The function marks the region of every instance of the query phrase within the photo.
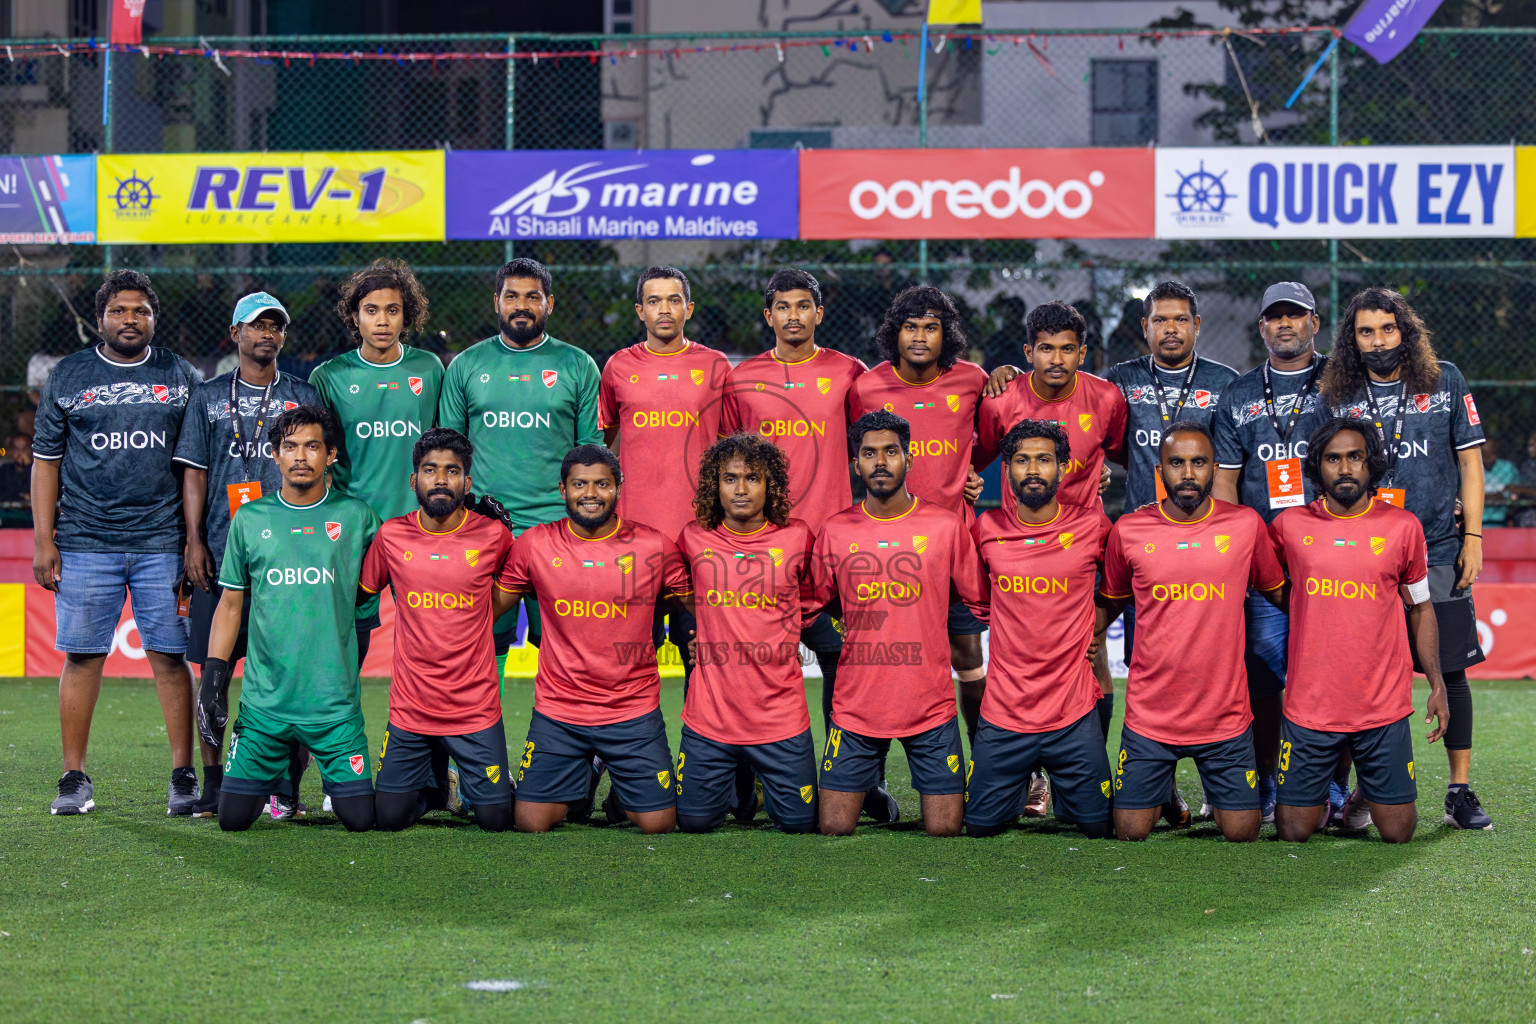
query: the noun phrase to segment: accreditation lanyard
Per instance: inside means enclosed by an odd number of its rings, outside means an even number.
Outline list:
[[[1406,406],[1408,381],[1404,377],[1399,391],[1392,442],[1388,445],[1383,415],[1375,398],[1375,386],[1368,378],[1366,382],[1366,395],[1375,428],[1381,443],[1387,447],[1387,469],[1383,482],[1388,485],[1392,483],[1407,410]]]
[[[1171,412],[1166,402],[1162,382],[1154,363],[1153,357],[1149,355],[1147,359],[1147,369],[1153,383],[1154,394],[1160,411],[1162,421],[1165,425],[1170,422]],[[1182,412],[1190,393],[1198,367],[1199,357],[1193,356],[1181,390],[1172,412]]]
[[[249,457],[246,446],[242,440],[242,424],[239,406],[239,373],[238,369],[231,375],[231,387],[229,403],[232,430],[242,469],[242,479],[250,480]],[[271,390],[276,380],[276,373],[272,381],[268,382],[263,389],[254,424],[253,436],[259,442],[264,425]]]
[[[1282,442],[1287,442],[1295,428],[1307,398],[1318,375],[1320,360],[1314,355],[1309,374],[1296,396],[1295,402],[1288,421],[1283,429],[1276,411],[1275,396],[1271,379],[1271,366],[1267,359],[1263,364],[1262,373],[1265,407],[1274,430]]]

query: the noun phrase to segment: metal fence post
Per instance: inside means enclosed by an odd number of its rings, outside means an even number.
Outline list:
[[[113,108],[111,84],[111,44],[108,42],[103,61],[103,92],[102,101],[103,135],[102,152],[109,154],[113,152]],[[113,268],[113,247],[107,244],[103,249],[104,272],[110,272]],[[96,230],[100,231],[99,223]]]
[[[917,100],[918,112],[918,143],[920,148],[927,148],[928,144],[928,97],[926,85],[926,68],[928,48],[928,36],[926,22],[920,40],[919,79]],[[929,284],[929,240],[925,237],[919,240],[918,247],[919,277],[923,284]]]
[[[1339,146],[1339,47],[1334,46],[1329,55],[1329,145]],[[1336,326],[1339,316],[1338,239],[1330,239],[1328,243],[1329,273],[1329,309],[1331,322]]]
[[[509,55],[506,64],[505,97],[505,119],[504,148],[509,151],[514,148],[515,132],[516,61],[514,57],[516,41],[514,35],[507,36],[506,51]],[[506,262],[511,262],[514,254],[514,242],[509,238],[504,244],[504,257]]]

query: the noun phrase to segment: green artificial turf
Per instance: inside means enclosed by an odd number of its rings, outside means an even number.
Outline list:
[[[569,826],[545,836],[493,835],[441,814],[402,834],[348,835],[330,815],[223,835],[214,822],[166,818],[167,748],[152,685],[109,681],[97,709],[89,766],[99,808],[80,819],[47,815],[60,769],[54,681],[2,680],[0,696],[0,1022],[235,1021],[352,1022],[603,1021],[1407,1021],[1528,1021],[1536,1017],[1536,811],[1532,805],[1536,682],[1477,683],[1475,786],[1498,826],[1492,833],[1458,833],[1441,825],[1445,757],[1417,740],[1422,821],[1416,842],[1392,849],[1369,837],[1319,837],[1306,844],[1226,844],[1209,824],[1137,845],[1089,839],[1034,823],[992,840],[931,840],[906,823],[833,840],[730,825],[715,835],[644,837],[632,828]],[[508,741],[519,751],[532,698],[529,683],[508,682]],[[386,686],[369,681],[363,701],[375,744],[385,722]],[[896,754],[890,776],[906,816],[918,807]],[[680,686],[663,689],[675,747]],[[1179,777],[1187,798],[1198,804],[1198,780],[1187,761]],[[472,981],[517,981],[512,992],[470,991]],[[312,769],[303,796],[316,809],[322,798]]]

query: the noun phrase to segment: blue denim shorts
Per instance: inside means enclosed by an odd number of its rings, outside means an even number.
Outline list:
[[[169,654],[184,654],[188,645],[188,620],[176,614],[177,600],[174,589],[183,569],[182,555],[175,553],[131,553],[61,552],[61,573],[55,605],[57,651],[89,655],[107,654],[113,649],[126,592],[131,597],[136,639],[126,629],[120,645],[130,657],[143,650]]]

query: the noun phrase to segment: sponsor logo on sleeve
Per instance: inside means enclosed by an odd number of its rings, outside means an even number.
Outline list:
[[[1480,425],[1480,417],[1473,397],[1470,393],[1463,396],[1463,402],[1466,408],[1469,423],[1473,425]]]

